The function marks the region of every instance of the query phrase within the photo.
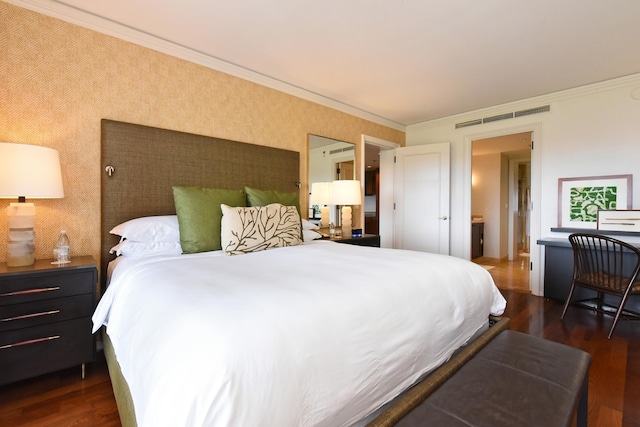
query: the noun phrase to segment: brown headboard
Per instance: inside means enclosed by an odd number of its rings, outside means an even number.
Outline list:
[[[197,186],[228,189],[242,189],[246,186],[260,189],[290,192],[298,189],[300,176],[298,152],[151,127],[103,119],[101,123],[101,156],[102,160],[101,199],[101,274],[103,285],[106,278],[106,266],[113,257],[108,250],[118,242],[118,237],[110,235],[109,231],[116,225],[132,218],[151,215],[175,214],[172,186]],[[108,167],[113,167],[111,174],[106,171]]]

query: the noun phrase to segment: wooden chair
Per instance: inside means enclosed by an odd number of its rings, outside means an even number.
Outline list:
[[[640,319],[640,313],[624,308],[629,296],[635,294],[640,294],[640,282],[637,278],[640,268],[640,250],[625,242],[602,235],[586,233],[574,233],[569,236],[569,240],[572,246],[574,257],[574,264],[572,284],[561,317],[563,319],[573,296],[576,286],[590,289],[597,292],[597,297],[579,300],[572,303],[603,313],[614,315],[614,320],[607,338],[611,337],[621,316]],[[617,306],[613,303],[605,301],[604,294],[614,295],[620,298],[620,302]]]

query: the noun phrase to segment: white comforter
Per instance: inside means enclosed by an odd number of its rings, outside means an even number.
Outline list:
[[[415,382],[424,373],[444,362],[486,322],[489,314],[500,315],[506,305],[486,269],[458,258],[417,252],[352,246],[328,242],[316,243],[229,257],[215,253],[124,260],[115,270],[110,283],[93,316],[94,331],[105,324],[124,375],[130,387],[139,426],[279,426],[348,426],[362,419]]]

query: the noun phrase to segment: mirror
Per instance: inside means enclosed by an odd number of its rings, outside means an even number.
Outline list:
[[[352,180],[357,179],[355,165],[355,144],[315,135],[309,135],[309,189],[310,193],[314,182],[330,182],[335,180],[346,179]],[[312,205],[310,196],[309,203],[309,220],[317,225],[320,221],[320,205]],[[339,227],[340,216],[335,206],[331,206],[329,220]]]

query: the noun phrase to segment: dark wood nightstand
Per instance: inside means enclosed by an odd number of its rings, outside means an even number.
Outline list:
[[[330,239],[332,241],[349,244],[363,246],[380,247],[380,236],[372,234],[364,234],[360,237],[334,237]]]
[[[75,366],[81,366],[84,379],[84,364],[95,360],[95,339],[91,331],[92,327],[91,318],[96,302],[97,270],[93,256],[73,257],[70,263],[63,266],[52,265],[50,260],[37,260],[34,265],[23,267],[7,267],[6,263],[0,263],[0,385]]]

